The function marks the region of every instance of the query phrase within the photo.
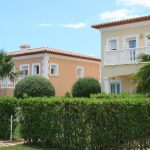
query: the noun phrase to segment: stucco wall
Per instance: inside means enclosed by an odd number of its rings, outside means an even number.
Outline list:
[[[16,71],[20,70],[20,65],[28,64],[29,66],[29,75],[32,75],[32,64],[36,63],[40,63],[40,75],[42,75],[42,60],[43,58],[42,57],[36,58],[33,57],[33,58],[22,59],[18,60],[14,60],[15,68]]]
[[[102,32],[101,35],[101,57],[102,61],[101,63],[102,67],[104,63],[103,64],[104,56],[104,51],[106,44],[106,42],[107,38],[114,37],[118,37],[119,41],[119,49],[123,49],[123,37],[126,36],[134,35],[138,34],[138,43],[137,47],[144,47],[145,45],[145,33],[146,33],[150,32],[150,26],[148,25],[143,25],[145,26],[136,27],[132,27],[123,29],[119,29],[119,26],[117,31],[115,28],[115,30]]]
[[[68,90],[70,93],[72,86],[77,79],[77,66],[81,66],[84,67],[84,77],[93,77],[99,80],[100,80],[100,62],[94,63],[84,62],[72,60],[69,60],[57,58],[50,58],[49,61],[49,63],[54,63],[59,64],[59,76],[54,76],[54,77],[49,75],[49,79],[53,84],[56,90],[56,95],[59,96],[64,96],[64,95]]]
[[[8,89],[0,89],[0,96],[13,96],[14,91],[13,87],[12,89],[10,88]]]
[[[77,79],[77,66],[85,67],[84,68],[84,77],[93,77],[99,80],[100,82],[100,62],[91,60],[81,59],[69,57],[57,56],[50,55],[49,57],[48,72],[48,79],[51,81],[55,88],[56,92],[56,96],[64,96],[67,91],[71,92],[71,88],[73,84]],[[16,59],[14,59],[15,66],[15,70],[17,71],[20,70],[20,65],[27,64],[29,65],[29,75],[32,75],[32,64],[35,63],[40,63],[40,75],[43,75],[43,57],[39,57],[35,58],[33,54],[33,58],[30,54],[30,58],[16,57]],[[59,76],[50,76],[50,63],[55,63],[59,65]],[[4,90],[0,92],[0,95],[13,95],[12,91],[14,90],[12,89],[8,89],[7,92]]]
[[[120,76],[127,76],[137,72],[144,64],[132,64],[114,65],[106,65],[104,66],[104,51],[107,44],[107,39],[113,37],[117,37],[119,42],[118,44],[119,48],[118,46],[119,49],[124,49],[124,45],[123,40],[124,40],[124,36],[136,35],[138,36],[138,40],[137,47],[140,48],[145,46],[146,37],[145,35],[146,33],[150,33],[150,25],[146,25],[137,26],[127,27],[129,25],[119,26],[115,26],[114,29],[112,28],[108,31],[102,31],[101,36],[101,75],[102,89],[104,92],[104,79],[108,79],[114,77],[118,77],[121,79],[123,88],[122,87],[123,92],[129,91],[131,85],[130,84],[131,79],[123,77],[124,78],[120,78]],[[107,55],[105,56],[106,58],[107,56]]]

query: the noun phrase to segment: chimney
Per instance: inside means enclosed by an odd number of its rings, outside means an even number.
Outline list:
[[[25,51],[28,50],[29,50],[30,46],[31,45],[25,44],[23,44],[19,46],[21,50]]]

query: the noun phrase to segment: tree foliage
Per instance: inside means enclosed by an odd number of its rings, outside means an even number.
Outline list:
[[[16,86],[14,92],[14,96],[18,98],[31,97],[44,97],[44,96],[48,97],[55,96],[55,90],[53,86],[48,79],[44,78],[45,77],[35,76],[28,76],[26,77],[16,84]]]
[[[14,63],[12,59],[12,56],[5,54],[7,53],[3,51],[5,50],[0,50],[0,80],[4,79],[5,78],[9,78],[10,80],[14,80],[19,77],[22,73],[23,72],[17,71],[19,72],[14,72],[13,70],[14,66]]]
[[[101,87],[99,81],[93,78],[89,77],[84,77],[86,78],[82,78],[76,81],[73,86],[72,89],[72,96],[75,97],[90,97],[91,93],[92,94],[100,93],[101,91]]]
[[[146,93],[150,93],[150,63],[147,63],[147,64],[140,68],[139,70],[135,75],[135,79],[137,82],[137,92]],[[150,62],[150,55],[147,54],[143,54],[139,56],[139,60],[142,62]]]
[[[0,79],[2,79],[6,77],[10,76],[11,73],[14,66],[14,64],[12,60],[12,57],[8,55],[2,50],[0,52]]]

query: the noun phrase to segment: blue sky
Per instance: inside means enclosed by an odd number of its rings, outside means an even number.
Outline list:
[[[99,31],[92,29],[90,25],[119,19],[131,18],[132,17],[147,15],[150,15],[150,0],[92,0],[23,0],[25,1],[17,0],[0,0],[0,17],[1,21],[0,26],[0,48],[4,48],[5,50],[10,51],[18,50],[20,44],[27,43],[31,45],[31,47],[41,47],[46,46],[54,48],[62,49],[95,56],[100,57],[100,35]]]

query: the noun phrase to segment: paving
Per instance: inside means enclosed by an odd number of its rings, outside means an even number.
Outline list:
[[[23,140],[13,141],[4,141],[0,140],[0,148],[4,147],[13,146],[21,144],[25,143],[24,142]]]

